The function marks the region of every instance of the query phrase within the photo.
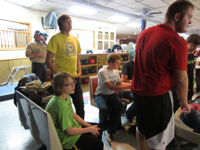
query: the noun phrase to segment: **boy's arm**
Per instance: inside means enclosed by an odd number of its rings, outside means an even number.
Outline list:
[[[51,52],[47,50],[46,62],[45,62],[48,67],[51,71],[52,73],[53,71],[53,75],[54,74],[58,73],[57,69],[54,67],[53,62],[54,53]]]
[[[98,125],[96,125],[86,128],[74,128],[71,126],[65,130],[67,134],[71,136],[74,135],[87,133],[91,133],[92,134],[96,137],[98,137],[100,135],[99,130],[101,129],[96,126]]]
[[[94,135],[96,137],[100,135],[99,130],[101,129],[96,126],[98,125],[95,125],[93,126],[86,122],[80,117],[73,112],[73,118],[81,125],[87,128],[73,128],[71,125],[70,127],[66,129],[67,134],[70,135],[75,135],[79,134],[90,133]]]
[[[45,56],[45,54],[41,52],[39,53],[30,53],[26,54],[26,57],[33,58],[37,57],[44,58]]]
[[[92,125],[86,122],[79,116],[73,112],[73,118],[81,125],[85,127],[91,127]]]
[[[120,83],[119,81],[117,85],[113,85],[110,81],[107,82],[106,83],[105,81],[106,87],[107,85],[110,90],[114,90],[119,91],[125,89],[130,89],[131,85],[131,83],[125,83],[120,81]]]
[[[80,62],[79,53],[77,55],[77,67],[78,73],[76,77],[78,77],[82,75],[81,66]]]
[[[132,83],[131,82],[133,81],[126,78],[128,78],[128,75],[125,74],[121,74],[121,78],[122,82]]]

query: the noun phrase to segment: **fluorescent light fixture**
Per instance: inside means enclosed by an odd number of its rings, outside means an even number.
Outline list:
[[[137,28],[141,27],[141,24],[139,23],[129,23],[125,25],[129,26],[127,27]]]
[[[36,4],[42,0],[6,0],[6,1],[19,5],[27,7],[31,7],[32,6],[35,4]]]
[[[117,15],[115,16],[113,16],[109,17],[110,20],[120,22],[124,22],[130,20],[130,19],[124,16],[120,16],[119,14],[119,16]]]
[[[94,10],[86,7],[76,6],[74,6],[70,8],[69,7],[68,11],[74,12],[74,13],[86,15],[89,14],[94,14],[98,12]]]

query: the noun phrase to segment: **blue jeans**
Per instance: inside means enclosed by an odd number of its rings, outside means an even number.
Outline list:
[[[75,85],[75,90],[74,94],[70,94],[71,97],[76,110],[76,114],[79,115],[84,121],[84,114],[85,114],[84,110],[83,95],[81,85],[80,78],[78,77],[79,78],[75,78],[77,82]]]
[[[129,101],[133,101],[132,105],[127,109],[126,113],[126,117],[130,119],[128,120],[132,120],[134,116],[135,118],[136,114],[136,107],[134,103],[134,97],[132,92],[119,92],[120,99],[121,98],[125,98],[131,100]]]
[[[123,110],[123,105],[120,98],[116,95],[118,94],[113,94],[109,95],[95,95],[95,103],[99,109],[99,126],[102,128],[107,127],[107,129],[108,133],[112,133],[114,134],[121,125],[121,117]],[[109,122],[107,119],[109,115]]]

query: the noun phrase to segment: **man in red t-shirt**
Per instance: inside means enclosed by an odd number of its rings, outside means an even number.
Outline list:
[[[188,79],[187,76],[187,57],[188,53],[186,41],[176,33],[183,33],[187,31],[187,27],[191,22],[194,7],[189,1],[176,1],[169,6],[166,14],[164,23],[144,30],[138,37],[136,45],[136,53],[134,71],[135,73],[132,80],[131,90],[134,95],[137,114],[137,132],[136,132],[138,143],[140,150],[144,150],[148,149],[148,144],[151,149],[165,149],[174,136],[174,119],[172,106],[173,104],[171,89],[175,86],[180,102],[181,107],[187,109],[190,114],[191,109],[187,102]]]

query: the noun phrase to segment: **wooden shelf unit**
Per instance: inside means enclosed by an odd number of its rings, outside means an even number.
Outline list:
[[[90,76],[96,75],[98,74],[98,70],[104,66],[102,65],[107,65],[106,60],[107,62],[107,57],[108,53],[102,53],[100,54],[79,54],[79,57],[81,61],[82,76],[79,78],[83,79],[88,78]],[[118,54],[124,59],[122,60],[121,61],[121,65],[127,61],[129,61],[129,53],[116,53]],[[93,73],[83,74],[83,70],[85,69],[89,70],[90,68],[94,68],[95,72]],[[95,61],[95,63],[93,64],[87,63],[89,64],[84,64],[84,62],[85,60],[89,62],[90,59],[94,59]],[[123,58],[127,57],[126,58],[126,59]]]

